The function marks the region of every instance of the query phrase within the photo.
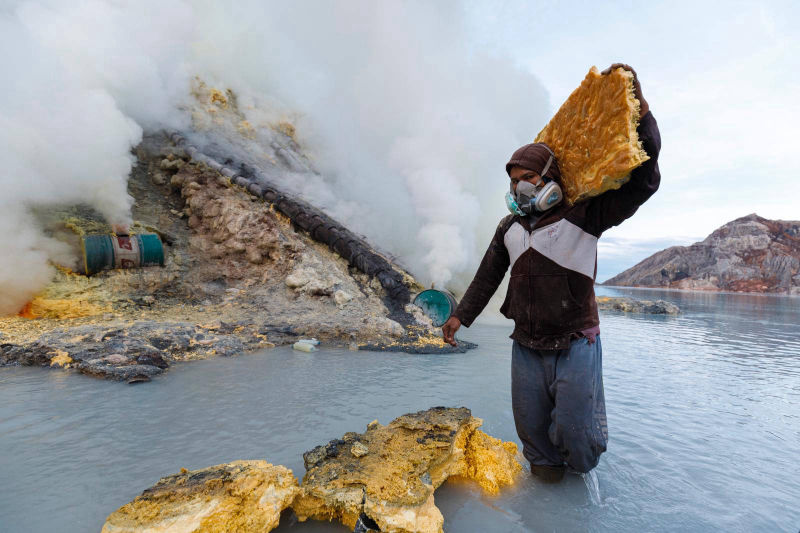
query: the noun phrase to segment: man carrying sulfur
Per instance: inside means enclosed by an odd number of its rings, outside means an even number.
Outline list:
[[[593,287],[596,274],[597,242],[603,232],[629,218],[659,188],[660,176],[657,161],[661,143],[657,123],[650,112],[633,69],[627,65],[615,64],[602,72],[605,76],[618,66],[634,73],[634,93],[640,104],[640,121],[637,132],[649,159],[631,173],[630,180],[620,188],[570,206],[562,198],[559,164],[549,147],[542,143],[528,144],[515,151],[505,168],[511,180],[507,203],[512,214],[501,220],[476,274],[455,312],[443,326],[444,339],[455,346],[454,335],[461,325],[469,327],[485,307],[510,267],[510,281],[501,312],[515,322],[512,351],[512,405],[516,428],[533,474],[545,481],[560,481],[568,468],[583,473],[593,470],[606,448],[608,436],[602,376],[602,351],[598,314]]]

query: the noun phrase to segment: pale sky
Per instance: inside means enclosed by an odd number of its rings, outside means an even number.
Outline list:
[[[662,150],[659,160],[662,176],[661,188],[632,219],[606,233],[600,241],[598,281],[602,281],[668,245],[695,243],[726,222],[754,212],[766,218],[800,220],[800,182],[797,167],[800,113],[800,2],[531,2],[511,1],[471,6],[470,13],[477,48],[508,54],[538,77],[549,92],[553,113],[580,82],[593,64],[602,69],[618,61],[635,67],[647,100],[662,132]],[[543,124],[531,128],[536,134]]]

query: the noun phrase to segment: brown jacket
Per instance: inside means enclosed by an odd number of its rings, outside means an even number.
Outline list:
[[[600,325],[593,287],[596,273],[598,239],[603,232],[629,218],[659,188],[660,174],[657,161],[661,144],[660,135],[655,118],[648,112],[640,121],[638,134],[650,159],[631,173],[631,179],[620,188],[572,206],[562,204],[544,214],[531,225],[529,217],[510,215],[501,220],[476,274],[454,314],[468,328],[484,308],[500,284],[510,265],[511,271],[507,294],[501,310],[504,316],[514,320],[515,328],[511,338],[532,349],[561,349],[568,348],[572,334]]]

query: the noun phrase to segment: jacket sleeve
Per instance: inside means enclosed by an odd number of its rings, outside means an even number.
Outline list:
[[[660,133],[655,119],[649,111],[640,121],[637,131],[644,148],[650,159],[632,171],[630,180],[619,189],[607,192],[590,200],[590,204],[587,208],[587,229],[597,236],[613,226],[618,225],[625,220],[631,217],[644,202],[657,191],[660,183],[660,173],[658,165],[658,158],[661,146]]]
[[[469,327],[486,306],[500,284],[509,266],[510,258],[504,242],[505,233],[513,216],[509,216],[501,221],[490,244],[472,281],[453,315],[459,319],[464,326]]]

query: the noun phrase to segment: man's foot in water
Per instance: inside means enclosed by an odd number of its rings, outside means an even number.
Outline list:
[[[531,465],[531,473],[542,482],[547,483],[558,483],[563,479],[566,472],[566,466]]]

